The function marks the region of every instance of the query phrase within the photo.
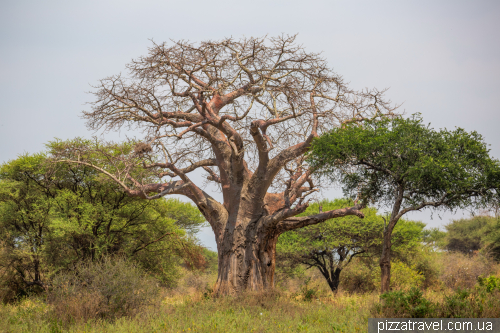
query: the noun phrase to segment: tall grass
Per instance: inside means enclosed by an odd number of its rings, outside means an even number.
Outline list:
[[[5,332],[152,332],[315,332],[357,332],[365,330],[371,307],[377,297],[373,295],[353,296],[345,295],[335,298],[316,299],[310,302],[300,301],[278,293],[247,293],[238,297],[205,298],[201,295],[193,295],[189,297],[178,296],[175,303],[171,297],[158,308],[149,307],[132,317],[123,317],[113,321],[98,319],[66,325],[60,321],[50,307],[41,301],[27,299],[16,305],[3,305],[0,309],[0,331]]]

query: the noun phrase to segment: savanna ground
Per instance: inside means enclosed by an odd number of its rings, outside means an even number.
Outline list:
[[[322,277],[312,269],[292,277],[278,272],[276,290],[266,293],[246,293],[236,297],[212,298],[211,290],[216,278],[216,270],[208,269],[203,272],[184,269],[182,277],[175,288],[161,288],[152,280],[145,277],[134,285],[133,269],[126,269],[127,262],[121,261],[110,268],[128,272],[128,277],[116,273],[114,285],[105,284],[101,289],[76,289],[69,287],[36,296],[26,296],[13,303],[0,306],[0,332],[366,332],[369,317],[500,317],[500,266],[490,259],[479,254],[469,256],[457,253],[432,252],[432,263],[428,263],[431,273],[419,271],[414,267],[396,261],[393,266],[392,292],[381,298],[377,290],[377,270],[366,269],[366,263],[355,261],[345,270],[338,293],[334,295]],[[106,300],[106,293],[112,290],[117,298]],[[74,286],[68,276],[61,285]],[[478,282],[479,276],[490,276],[489,280]],[[102,274],[109,276],[109,272],[101,268]]]

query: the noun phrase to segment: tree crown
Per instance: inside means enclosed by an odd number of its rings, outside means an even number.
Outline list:
[[[454,208],[482,204],[494,198],[499,185],[500,167],[498,161],[490,157],[488,148],[481,135],[474,131],[469,133],[460,128],[451,131],[444,129],[437,131],[424,124],[418,114],[406,119],[402,117],[365,122],[361,125],[347,125],[333,130],[314,141],[308,157],[311,165],[323,175],[342,183],[346,192],[350,195],[360,194],[363,199],[392,204],[396,197],[395,190],[401,190],[401,199],[405,208],[412,210],[429,206]]]

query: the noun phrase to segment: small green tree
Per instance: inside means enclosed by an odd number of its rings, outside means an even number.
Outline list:
[[[354,216],[349,216],[328,220],[324,223],[306,227],[280,235],[277,246],[277,253],[278,265],[292,270],[302,264],[306,269],[317,268],[325,278],[332,292],[336,292],[339,286],[341,271],[357,256],[371,257],[380,253],[382,241],[383,219],[374,208],[363,208],[364,220]],[[422,237],[422,231],[425,226],[422,222],[404,221],[395,228],[393,246],[398,256],[403,257],[407,252],[414,251],[421,241]],[[337,199],[333,201],[326,200],[310,205],[301,216],[309,216],[325,210],[339,209],[352,206],[352,200],[346,199]]]
[[[394,228],[401,217],[408,212],[430,207],[446,209],[464,208],[474,206],[480,206],[494,197],[499,186],[500,170],[498,161],[491,158],[486,144],[477,132],[468,133],[460,128],[453,131],[443,130],[437,131],[423,124],[421,117],[415,116],[409,119],[397,118],[366,122],[361,125],[353,123],[333,130],[314,141],[308,157],[312,167],[333,180],[342,183],[347,194],[351,196],[357,196],[365,203],[372,201],[392,208],[385,233],[382,254],[380,259],[382,292],[388,291],[390,279],[391,237]]]

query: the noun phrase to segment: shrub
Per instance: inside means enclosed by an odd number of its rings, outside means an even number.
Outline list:
[[[418,288],[414,288],[408,291],[399,291],[389,292],[381,295],[381,303],[375,305],[372,309],[373,316],[389,318],[495,318],[500,317],[500,292],[496,290],[489,292],[481,288],[475,288],[472,290],[458,290],[449,295],[445,296],[442,301],[434,303],[426,299]]]
[[[156,281],[142,272],[135,264],[128,262],[122,258],[106,258],[101,261],[78,264],[74,271],[62,273],[54,277],[47,299],[54,306],[54,310],[59,319],[65,322],[80,321],[86,321],[93,318],[103,318],[114,319],[122,316],[135,314],[139,309],[156,301],[159,291]]]
[[[30,278],[29,273],[35,262],[34,258],[21,249],[10,249],[2,239],[0,239],[0,303],[11,303],[27,297],[43,293],[45,289],[43,284],[40,285],[32,283],[27,283]],[[43,276],[47,272],[43,271]]]
[[[478,279],[478,283],[480,286],[485,288],[487,292],[491,292],[497,289],[500,291],[500,279],[499,277],[491,276],[484,278],[480,276]]]
[[[471,297],[471,292],[467,290],[463,290],[459,289],[453,294],[449,296],[445,296],[444,302],[441,305],[440,309],[441,313],[441,317],[448,318],[461,318],[468,317],[468,311],[471,307],[475,308],[475,300]]]
[[[388,292],[381,295],[382,303],[376,306],[376,312],[386,318],[425,318],[434,312],[434,304],[428,300],[424,298],[422,293],[419,289],[414,287],[407,291],[398,291]]]
[[[434,317],[449,318],[496,318],[500,317],[500,292],[496,291],[488,292],[481,288],[475,288],[471,290],[459,290],[451,295],[445,297],[444,301],[440,303],[434,316]]]
[[[346,267],[341,278],[340,286],[342,290],[359,293],[380,290],[380,268],[378,264],[378,260],[374,258],[368,263],[369,257],[364,262],[361,260],[353,260],[350,266]],[[424,275],[420,273],[415,265],[409,265],[399,261],[393,261],[391,264],[391,289],[396,290],[408,290],[414,288],[418,288],[422,287],[425,279]]]
[[[391,263],[391,288],[395,290],[407,290],[419,288],[423,285],[424,280],[424,276],[420,273],[418,271],[414,265],[410,266],[399,261],[394,261],[396,262]],[[379,282],[377,286],[380,284],[380,280]]]
[[[177,296],[181,295],[190,297],[196,295],[200,295],[206,294],[206,298],[210,298],[217,278],[217,270],[213,271],[209,269],[203,270],[190,270],[184,267],[180,270],[182,277],[177,285],[173,288],[168,290],[168,294],[171,296]]]
[[[427,246],[421,246],[420,250],[407,258],[407,262],[409,262],[411,267],[421,274],[423,278],[422,282],[421,287],[425,289],[436,286],[440,286],[440,272],[441,268],[440,263],[440,257],[444,254],[435,251],[431,248]]]
[[[312,284],[310,284],[311,280],[311,277],[308,277],[304,282],[303,286],[301,287],[300,294],[304,300],[309,302],[313,300],[314,299],[318,298],[319,292],[318,286],[316,286]]]
[[[447,253],[441,257],[441,261],[442,271],[440,279],[445,285],[447,287],[455,290],[460,289],[469,289],[474,287],[477,281],[479,276],[484,276],[489,275],[494,266],[493,262],[486,257],[481,255],[466,255],[459,253]]]
[[[347,291],[351,293],[361,293],[374,291],[377,289],[376,284],[377,279],[380,279],[380,269],[377,262],[376,262],[370,258],[362,258],[366,260],[361,260],[358,258],[354,258],[351,264],[344,269],[342,273],[339,286],[341,290]],[[378,271],[378,277],[376,275]]]

